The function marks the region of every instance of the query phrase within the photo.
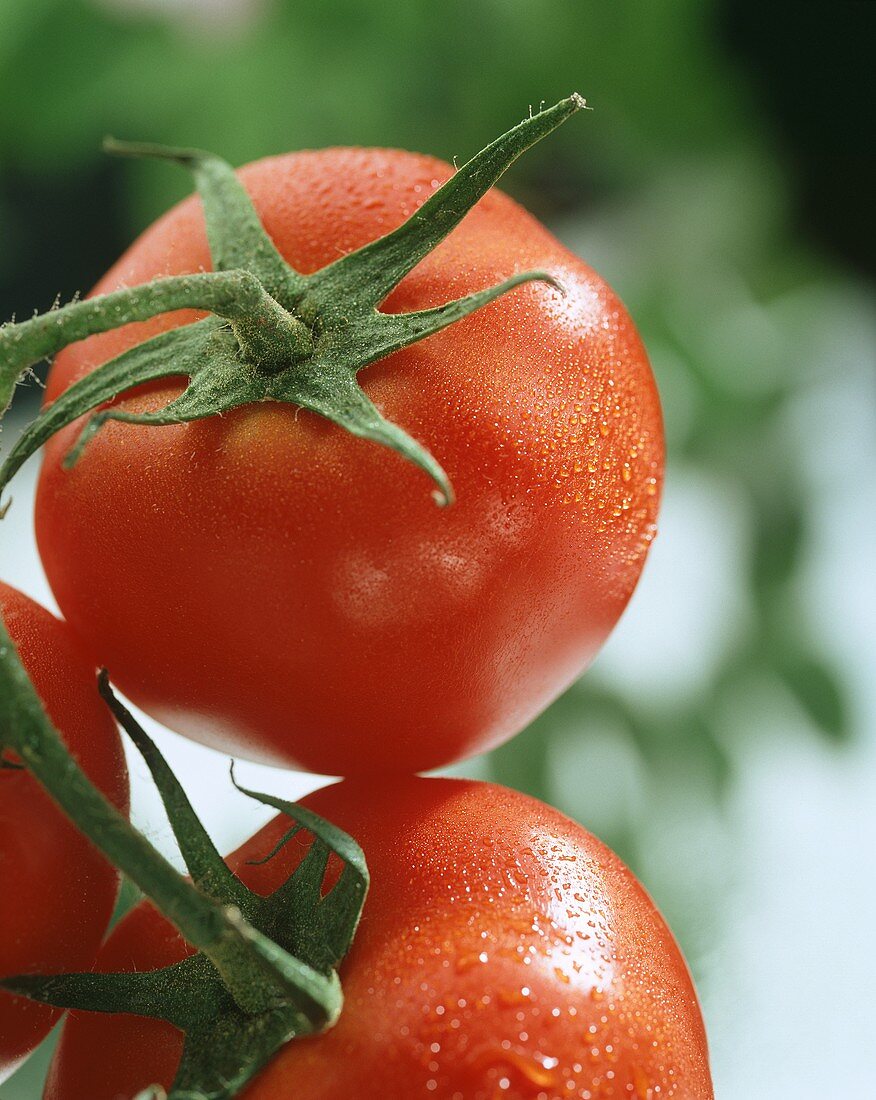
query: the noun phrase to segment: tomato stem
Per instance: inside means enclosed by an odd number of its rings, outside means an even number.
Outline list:
[[[305,358],[313,349],[308,329],[288,313],[270,296],[256,277],[247,271],[236,270],[169,277],[70,304],[20,323],[0,326],[0,355],[4,375],[18,378],[25,369],[54,354],[66,346],[92,335],[109,331],[128,323],[145,320],[164,313],[182,309],[206,310],[226,319],[241,336],[241,347],[256,362],[277,363],[278,348],[282,348],[283,362],[288,363],[290,357]]]
[[[277,1050],[292,1039],[321,1031],[337,1022],[343,999],[336,969],[352,942],[368,887],[368,871],[360,848],[351,838],[306,808],[238,788],[249,796],[280,809],[314,837],[292,876],[267,898],[251,893],[224,865],[173,774],[152,741],[112,694],[106,674],[100,675],[100,692],[148,762],[194,882],[184,879],[91,783],[67,750],[31,684],[0,616],[0,755],[11,749],[92,843],[151,899],[197,951],[181,962],[154,972],[24,975],[0,979],[1,988],[46,1004],[85,1011],[122,1012],[165,1019],[186,1033],[183,1056],[169,1100],[208,1095],[218,1100],[235,1096]],[[339,856],[344,867],[337,881],[324,891],[323,884],[329,852]]]
[[[154,425],[188,422],[261,401],[279,401],[315,412],[355,435],[392,449],[424,471],[436,483],[438,503],[453,502],[452,484],[438,460],[397,425],[387,422],[360,387],[357,373],[378,360],[429,337],[527,283],[541,282],[555,294],[560,288],[554,275],[540,271],[512,272],[504,282],[432,309],[406,314],[384,314],[378,309],[395,286],[458,225],[467,213],[522,153],[586,105],[580,96],[574,95],[525,119],[468,160],[397,229],[309,275],[298,273],[276,250],[235,171],[220,158],[205,152],[108,141],[107,151],[134,156],[155,156],[182,164],[193,172],[202,201],[214,272],[158,279],[144,286],[117,291],[0,329],[0,410],[10,402],[15,383],[31,365],[72,342],[135,321],[180,308],[206,309],[227,324],[201,331],[210,337],[199,345],[180,330],[153,338],[102,365],[70,389],[26,431],[0,472],[0,493],[23,461],[54,432],[145,381],[172,375],[186,375],[190,385],[182,396],[155,414],[135,415],[113,409],[95,414],[81,438],[74,457],[107,419]]]
[[[191,944],[208,956],[222,975],[230,991],[245,1001],[251,1000],[251,974],[241,975],[242,938],[238,927],[229,919],[224,907],[189,883],[128,821],[91,782],[77,764],[52,725],[17,656],[15,648],[0,617],[0,719],[5,748],[11,748],[84,835],[147,896],[151,898]]]

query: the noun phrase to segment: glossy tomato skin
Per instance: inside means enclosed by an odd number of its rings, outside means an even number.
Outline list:
[[[383,308],[395,312],[437,305],[526,269],[547,269],[564,283],[565,296],[542,284],[522,287],[464,321],[363,371],[360,380],[383,412],[431,449],[453,480],[458,502],[444,511],[434,506],[427,477],[395,454],[295,408],[265,404],[195,424],[150,429],[110,424],[71,471],[60,466],[82,424],[62,432],[47,448],[35,514],[40,552],[59,605],[128,696],[165,724],[204,743],[245,757],[339,775],[428,769],[489,748],[518,732],[578,675],[602,644],[630,597],[653,535],[664,462],[660,405],[643,345],[621,303],[603,281],[506,195],[492,191],[392,295]],[[240,174],[280,252],[299,270],[311,272],[400,224],[451,171],[444,163],[421,155],[373,149],[332,149],[277,157],[250,165]],[[211,266],[198,203],[188,200],[150,228],[98,285],[97,292]],[[142,338],[194,315],[175,314],[78,343],[58,357],[49,382],[49,400],[100,363]],[[164,385],[123,402],[132,409],[156,408],[180,390]]]
[[[304,802],[360,839],[373,880],[356,940],[341,970],[345,1005],[338,1024],[324,1036],[293,1043],[280,1052],[244,1092],[246,1100],[427,1100],[494,1100],[646,1098],[708,1100],[712,1097],[705,1033],[692,981],[673,937],[644,890],[616,856],[578,825],[534,799],[500,787],[471,781],[407,778],[381,784],[346,781],[307,798]],[[168,1026],[133,1017],[73,1014],[68,1019],[49,1077],[45,1100],[110,1100],[131,1096],[153,1080],[169,1085],[180,1053],[180,1035]],[[141,905],[115,930],[100,956],[99,969],[158,967],[182,957],[185,947],[151,908]],[[279,817],[243,846],[229,861],[253,888],[266,893],[288,876],[300,850],[296,841],[263,867],[246,864],[267,854],[289,825]]]
[[[111,918],[119,877],[65,817],[35,780],[25,771],[0,769],[0,976],[89,969]],[[67,746],[94,783],[126,814],[128,807],[128,782],[122,747],[116,726],[96,690],[96,671],[67,625],[19,592],[0,582],[0,611],[32,682]],[[60,1013],[0,991],[0,1082],[42,1040]]]

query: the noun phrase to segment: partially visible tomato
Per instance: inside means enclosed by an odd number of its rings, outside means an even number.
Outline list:
[[[347,782],[323,789],[304,802],[361,841],[373,880],[358,935],[341,971],[345,1002],[339,1023],[323,1036],[292,1043],[279,1053],[244,1093],[248,1100],[498,1100],[630,1100],[712,1100],[704,1026],[690,976],[671,933],[641,885],[613,853],[577,824],[536,800],[501,787],[466,781],[412,778],[375,784]],[[130,1016],[70,1013],[50,1073],[45,1100],[127,1100],[153,1081],[169,1086],[181,1051],[181,1035],[168,1025]],[[184,957],[188,947],[149,905],[140,905],[113,932],[98,960],[99,970],[156,968]],[[290,823],[280,816],[231,856],[230,863],[253,889],[267,894],[289,875],[304,848],[296,840],[263,866],[249,863],[269,854]]]
[[[73,470],[62,465],[83,424],[70,425],[48,444],[35,513],[40,553],[63,613],[132,700],[169,727],[225,752],[333,775],[422,771],[492,747],[521,730],[581,672],[603,643],[633,592],[654,532],[663,470],[663,436],[659,401],[645,350],[622,304],[605,282],[516,203],[495,189],[486,195],[442,244],[407,276],[382,307],[394,313],[437,306],[527,269],[547,270],[562,282],[566,295],[542,284],[522,287],[455,325],[366,369],[359,378],[384,415],[430,449],[452,479],[457,500],[451,509],[436,509],[426,477],[398,455],[297,408],[267,402],[195,423],[153,428],[109,423]],[[242,169],[242,179],[280,253],[307,274],[395,228],[453,173],[449,165],[428,156],[382,149],[330,149],[269,158]],[[153,225],[97,286],[99,292],[211,267],[200,204],[190,199]],[[49,401],[110,357],[194,314],[178,312],[79,342],[58,355],[48,382]],[[128,410],[156,409],[180,393],[172,380],[124,399]]]
[[[118,874],[76,829],[27,771],[4,767],[0,771],[0,976],[83,970],[91,966],[110,919],[117,894]],[[0,610],[24,665],[48,713],[74,757],[93,782],[126,814],[128,807],[128,782],[122,746],[115,723],[97,693],[96,671],[67,625],[19,592],[0,582]],[[0,991],[0,1082],[41,1041],[59,1015],[58,1011]]]

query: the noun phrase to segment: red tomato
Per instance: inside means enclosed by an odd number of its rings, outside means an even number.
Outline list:
[[[543,285],[520,288],[477,314],[369,368],[359,377],[380,410],[432,450],[453,480],[458,503],[443,511],[434,505],[426,477],[396,454],[293,407],[263,404],[202,422],[158,428],[107,425],[72,472],[60,466],[82,425],[70,426],[48,445],[35,514],[41,555],[59,605],[127,695],[164,724],[199,741],[241,756],[339,775],[428,769],[492,747],[519,731],[582,672],[617,621],[637,581],[654,530],[664,461],[660,405],[645,351],[625,310],[609,287],[517,204],[495,190],[407,277],[383,307],[390,312],[426,308],[483,288],[521,269],[544,268],[563,281],[566,297]],[[448,165],[426,156],[386,150],[334,149],[264,159],[240,173],[268,230],[287,261],[306,274],[394,228],[451,174]],[[97,286],[98,292],[211,266],[199,203],[189,199],[151,227]],[[49,384],[49,400],[103,361],[159,330],[190,320],[195,314],[179,313],[82,341],[58,356]],[[162,385],[124,401],[128,409],[156,409],[181,391],[178,385]]]
[[[0,976],[89,969],[109,923],[116,897],[118,876],[26,771],[2,768],[0,772]],[[51,718],[72,753],[89,777],[121,809],[128,810],[128,782],[122,747],[114,721],[98,695],[95,670],[67,625],[20,593],[0,582],[0,610],[24,665]],[[0,1081],[47,1035],[59,1012],[0,991]]]
[[[469,781],[407,778],[383,784],[344,782],[311,795],[305,803],[358,838],[371,868],[372,884],[357,937],[340,973],[346,1002],[337,1026],[323,1036],[292,1043],[279,1053],[243,1094],[249,1100],[416,1100],[433,1096],[445,1100],[607,1100],[611,1098],[709,1100],[712,1096],[705,1034],[695,992],[679,948],[648,895],[618,858],[581,827],[542,803],[505,788]],[[168,1025],[130,1016],[75,1013],[69,1015],[47,1083],[46,1100],[115,1100],[157,1081],[169,1086],[181,1051],[181,1035]],[[187,946],[149,905],[141,905],[115,930],[100,955],[98,969],[140,970],[169,964],[185,956]],[[246,863],[266,856],[289,826],[280,816],[231,856],[230,863],[254,890],[268,893],[290,874],[302,849],[296,841],[262,867]]]

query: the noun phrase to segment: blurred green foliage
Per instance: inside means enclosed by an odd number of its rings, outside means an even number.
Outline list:
[[[739,701],[765,698],[792,709],[801,730],[841,744],[852,729],[847,688],[799,594],[812,547],[806,442],[794,420],[799,398],[831,380],[833,336],[845,330],[850,290],[844,276],[801,234],[787,156],[757,97],[757,84],[728,49],[719,5],[696,0],[597,3],[563,0],[326,1],[320,4],[106,0],[3,0],[0,9],[0,254],[0,307],[5,315],[47,305],[59,290],[66,298],[95,280],[137,231],[189,190],[189,180],[166,165],[107,163],[98,151],[102,135],[207,147],[238,163],[290,148],[349,143],[399,146],[464,158],[539,103],[579,90],[594,107],[525,157],[507,180],[510,189],[614,284],[625,299],[651,353],[665,405],[670,460],[667,506],[692,474],[725,521],[705,533],[712,547],[730,546],[720,644],[662,690],[641,690],[634,664],[622,676],[600,662],[525,733],[475,767],[499,780],[541,796],[593,827],[648,880],[695,965],[720,915],[723,881],[716,821],[744,754]],[[689,621],[669,614],[659,628],[669,638]]]
[[[329,0],[316,6],[266,0],[249,19],[228,14],[248,6],[234,0],[171,1],[150,5],[134,0],[3,0],[0,10],[0,95],[7,107],[0,117],[0,195],[11,192],[17,203],[0,224],[5,244],[0,265],[0,304],[23,310],[46,306],[44,285],[67,294],[99,275],[126,241],[189,189],[186,177],[159,164],[107,165],[98,150],[104,134],[210,148],[238,163],[287,149],[347,143],[399,146],[464,158],[543,100],[552,102],[578,89],[598,108],[591,116],[531,153],[509,184],[539,214],[645,185],[665,158],[745,145],[748,126],[739,105],[744,86],[708,35],[709,6],[694,0],[675,0],[659,5],[570,3],[566,0],[449,0],[439,5],[398,0]]]

